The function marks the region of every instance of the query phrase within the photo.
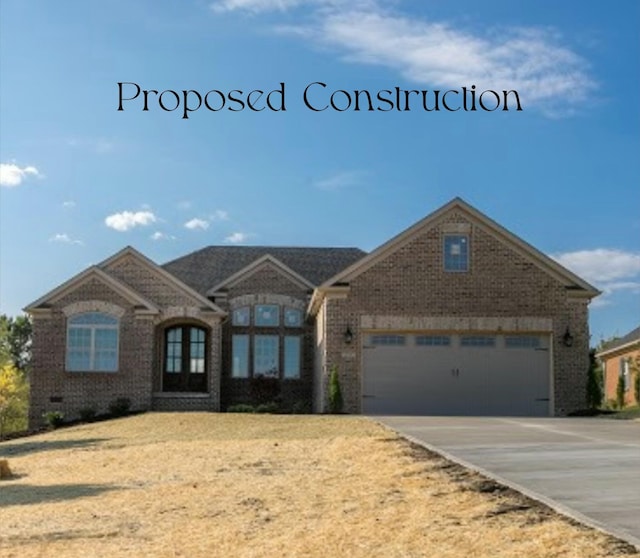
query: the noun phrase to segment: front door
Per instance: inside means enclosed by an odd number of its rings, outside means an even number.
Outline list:
[[[202,392],[207,391],[207,366],[206,357],[207,333],[205,329],[192,325],[179,325],[165,330],[164,343],[163,392]]]

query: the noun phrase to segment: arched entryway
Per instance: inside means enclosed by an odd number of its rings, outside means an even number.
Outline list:
[[[206,328],[194,323],[177,323],[169,326],[164,329],[162,337],[163,350],[162,355],[162,392],[207,392],[207,383],[209,365],[207,357],[209,342],[209,334]]]

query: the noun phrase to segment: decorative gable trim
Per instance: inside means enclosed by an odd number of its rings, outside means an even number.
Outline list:
[[[97,265],[101,268],[106,268],[111,265],[115,264],[120,260],[126,257],[132,257],[139,262],[162,280],[167,282],[184,294],[198,301],[205,309],[213,311],[216,315],[225,316],[226,312],[209,300],[187,285],[170,273],[142,254],[131,246],[128,246]]]
[[[24,310],[29,313],[36,314],[45,312],[49,310],[48,306],[52,303],[69,293],[79,288],[88,282],[95,279],[101,282],[135,306],[136,306],[136,313],[147,314],[155,314],[160,313],[158,307],[140,295],[125,284],[105,272],[97,266],[92,266],[67,281],[27,306]]]
[[[207,291],[207,296],[214,296],[218,294],[221,289],[232,287],[245,280],[257,273],[269,267],[273,268],[295,284],[301,288],[314,289],[313,284],[270,254],[266,254],[245,267],[241,269]]]
[[[601,293],[597,289],[473,207],[457,196],[452,200],[380,246],[361,259],[326,281],[315,290],[309,308],[309,313],[315,313],[327,289],[335,285],[348,284],[357,277],[437,224],[446,215],[456,210],[462,212],[473,224],[511,248],[526,259],[570,289],[572,297],[583,297],[591,299]],[[442,223],[445,232],[469,233],[471,227],[468,223]]]

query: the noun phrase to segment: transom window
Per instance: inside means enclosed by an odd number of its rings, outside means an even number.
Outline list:
[[[89,312],[70,317],[67,324],[67,341],[66,370],[76,372],[82,371],[107,372],[116,372],[118,368],[119,320],[108,314],[96,312]]]
[[[468,250],[469,238],[465,235],[444,235],[444,270],[448,272],[467,272],[469,269],[469,248]]]
[[[261,327],[275,327],[279,326],[279,305],[265,304],[263,305],[256,305],[254,309],[254,325]]]
[[[232,325],[237,326],[248,326],[250,322],[250,307],[242,307],[237,309],[233,311],[232,318]]]
[[[284,325],[287,327],[301,327],[302,323],[302,311],[298,309],[285,307],[284,312]]]

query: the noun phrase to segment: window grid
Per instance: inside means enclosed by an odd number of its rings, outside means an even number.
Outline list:
[[[119,337],[118,330],[119,324],[118,319],[110,315],[97,312],[88,312],[71,317],[68,321],[67,334],[67,347],[66,370],[73,372],[116,372],[118,367],[118,341]]]
[[[469,252],[468,245],[469,243],[467,235],[444,235],[444,270],[448,272],[467,272],[469,269]]]
[[[406,337],[401,335],[373,335],[369,338],[372,345],[381,346],[404,346],[406,343]]]
[[[461,340],[461,346],[466,347],[495,347],[496,341],[495,337],[489,336],[462,336],[460,340]]]
[[[416,336],[415,341],[416,346],[451,346],[451,339],[449,336],[427,335],[422,335],[420,336]]]
[[[531,336],[506,336],[505,339],[505,344],[506,348],[539,348],[541,344],[539,337]]]

